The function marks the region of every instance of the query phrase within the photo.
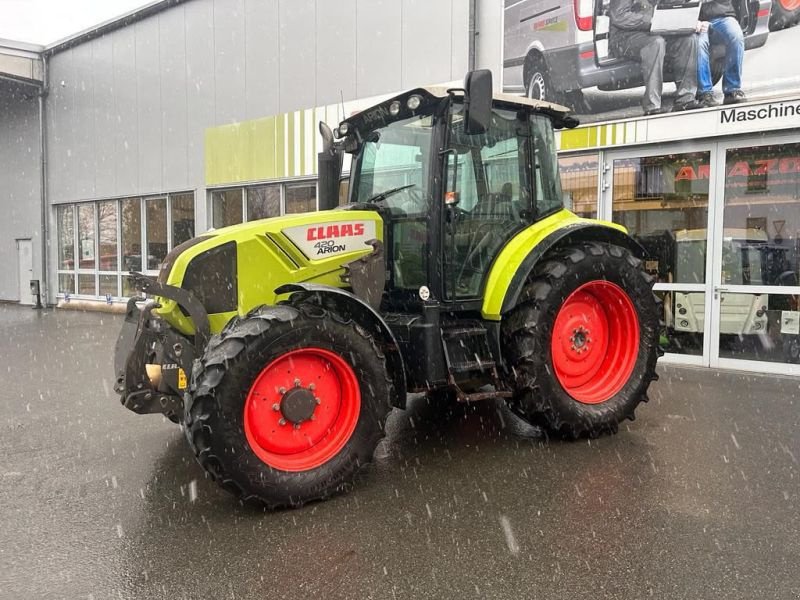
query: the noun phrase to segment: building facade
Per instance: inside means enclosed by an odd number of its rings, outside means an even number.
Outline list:
[[[520,3],[483,0],[166,0],[47,48],[0,43],[0,204],[8,217],[0,223],[0,300],[32,303],[28,281],[41,280],[46,303],[116,304],[131,294],[128,271],[156,272],[170,248],[210,228],[316,208],[317,121],[335,124],[344,116],[392,93],[423,84],[459,82],[470,68],[491,68],[499,89],[504,68],[504,17]],[[574,211],[624,223],[649,253],[648,268],[657,278],[656,291],[665,304],[662,344],[673,362],[800,374],[798,258],[800,199],[800,103],[795,96],[748,104],[744,113],[725,107],[689,114],[623,118],[558,134],[562,183]],[[535,13],[518,19],[536,27]]]

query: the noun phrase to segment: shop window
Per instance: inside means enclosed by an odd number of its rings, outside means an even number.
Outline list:
[[[93,296],[97,296],[95,276],[94,274],[78,274],[78,294],[82,295]]]
[[[57,207],[58,250],[59,265],[59,269],[73,270],[75,268],[74,241],[74,209],[73,205],[63,205]]]
[[[79,259],[78,264],[80,269],[94,270],[96,266],[95,241],[95,203],[84,203],[77,205],[78,245]]]
[[[146,219],[147,253],[147,269],[152,270],[158,270],[168,251],[166,198],[150,198],[145,201]]]
[[[140,295],[140,293],[135,289],[132,278],[127,275],[123,275],[121,279],[121,293],[122,297],[130,297]]]
[[[664,312],[661,322],[662,326],[660,337],[660,345],[665,352],[679,354],[701,356],[703,352],[705,313],[705,292],[695,291],[690,292],[670,290],[671,291],[655,291],[656,295],[661,299]]]
[[[709,175],[709,152],[700,152],[614,160],[613,220],[627,227],[631,235],[646,249],[646,269],[656,277],[657,283],[684,283],[695,284],[704,282],[707,251],[707,230]]]
[[[75,294],[75,275],[71,273],[58,273],[58,293],[63,294]]]
[[[218,191],[212,192],[212,219],[213,227],[216,229],[240,223],[243,221],[242,208],[242,189]]]
[[[280,198],[281,192],[280,185],[271,185],[247,188],[246,192],[247,196],[247,219],[250,221],[278,216],[280,215]]]
[[[597,218],[598,210],[598,154],[576,156],[572,155],[558,157],[559,171],[565,206],[579,216],[586,218]]]
[[[723,220],[724,228],[722,271],[722,284],[788,286],[800,286],[800,143],[728,150],[726,157],[724,212]]]
[[[338,201],[338,205],[342,206],[348,203],[349,199],[349,178],[340,179],[339,186]]]
[[[134,198],[121,201],[120,205],[121,213],[122,270],[126,272],[131,271],[142,271],[142,261],[141,204],[140,199]]]
[[[116,271],[118,266],[117,251],[117,230],[118,224],[117,205],[117,201],[106,201],[97,203],[98,227],[99,269],[102,271]]]
[[[170,195],[172,239],[172,248],[194,237],[195,235],[195,220],[194,197],[192,193]]]
[[[104,296],[109,295],[115,298],[118,294],[118,278],[116,274],[112,275],[102,274],[99,277],[99,295]]]
[[[285,189],[285,210],[286,214],[311,212],[316,210],[316,184],[305,184],[301,185],[287,185]]]

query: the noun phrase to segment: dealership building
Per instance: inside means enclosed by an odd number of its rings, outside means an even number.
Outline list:
[[[504,19],[523,2],[476,0],[163,0],[47,47],[0,40],[0,274],[0,301],[35,304],[31,281],[38,282],[44,304],[101,308],[132,295],[129,271],[156,274],[169,249],[211,228],[316,208],[317,121],[335,125],[342,117],[402,90],[427,84],[459,82],[470,68],[490,68],[500,89],[511,68],[526,69],[529,63],[504,56]],[[664,360],[678,363],[800,375],[800,137],[800,94],[790,94],[686,113],[620,118],[557,133],[564,199],[578,214],[622,222],[647,250],[647,267],[657,279],[656,291],[664,300]],[[521,17],[517,10],[512,18],[537,25],[537,13]],[[548,15],[547,27],[559,20]]]

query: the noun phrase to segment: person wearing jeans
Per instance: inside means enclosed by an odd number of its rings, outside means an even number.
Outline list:
[[[746,101],[746,97],[741,88],[742,68],[744,52],[744,37],[731,0],[707,0],[701,4],[700,19],[697,29],[698,34],[698,57],[697,61],[698,101],[704,106],[714,106],[718,104],[714,97],[710,55],[712,46],[721,45],[725,48],[724,70],[722,76],[724,99],[724,104],[732,104]]]

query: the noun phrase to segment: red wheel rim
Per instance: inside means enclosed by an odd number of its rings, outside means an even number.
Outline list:
[[[255,379],[246,398],[244,412],[244,425],[246,437],[253,452],[267,465],[285,471],[305,471],[318,467],[335,457],[350,438],[358,421],[361,399],[358,381],[352,368],[339,354],[320,348],[304,348],[287,353],[268,364]]]
[[[638,355],[639,343],[639,327],[638,316],[628,295],[616,284],[601,279],[582,285],[567,298],[556,316],[551,343],[551,357],[556,376],[563,389],[576,401],[588,404],[597,404],[609,400],[621,390],[631,375]]]
[[[779,0],[782,7],[785,11],[792,12],[800,8],[800,0]]]

